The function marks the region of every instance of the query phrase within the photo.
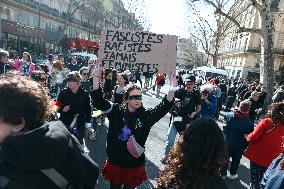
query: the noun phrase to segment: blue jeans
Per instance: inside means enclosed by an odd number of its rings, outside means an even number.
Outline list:
[[[177,133],[177,129],[175,127],[173,123],[174,119],[173,117],[173,119],[170,126],[168,130],[167,137],[166,145],[164,150],[164,154],[166,157],[169,153],[175,142],[176,137]]]
[[[175,121],[177,121],[177,117],[173,117],[173,118],[170,124],[171,124],[168,130],[167,137],[166,145],[164,151],[164,155],[167,156],[171,150],[171,149],[174,145],[176,138],[176,136],[178,132],[174,124]],[[187,123],[186,128],[190,125],[188,124]]]

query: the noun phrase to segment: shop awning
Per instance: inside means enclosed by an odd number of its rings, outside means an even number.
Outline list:
[[[98,50],[100,46],[98,42],[86,40],[84,39],[75,38],[73,39],[67,39],[67,48],[71,49],[75,49],[79,51],[82,50],[92,50],[96,51]]]

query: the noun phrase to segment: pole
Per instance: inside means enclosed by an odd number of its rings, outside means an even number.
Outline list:
[[[2,28],[2,16],[0,13],[0,48],[3,48],[3,41]]]
[[[37,54],[39,57],[40,53],[40,31],[41,17],[40,5],[39,0],[37,2],[38,16],[39,20],[38,18],[38,25],[37,40]]]

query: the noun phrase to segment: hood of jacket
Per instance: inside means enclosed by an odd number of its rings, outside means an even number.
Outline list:
[[[0,156],[0,160],[8,162],[14,166],[22,169],[31,170],[45,169],[55,167],[62,161],[68,149],[68,145],[70,137],[68,132],[62,122],[58,121],[49,122],[36,129],[29,131],[19,135],[14,136],[10,136],[5,139],[1,145]]]

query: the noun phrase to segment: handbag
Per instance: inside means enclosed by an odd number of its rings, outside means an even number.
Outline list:
[[[142,154],[143,153],[145,152],[145,149],[141,146],[138,144],[133,135],[131,135],[128,139],[127,144],[127,148],[128,150],[135,158],[139,158]]]
[[[69,127],[70,127],[70,130],[72,134],[78,138],[79,138],[80,134],[79,133],[79,128],[77,127],[79,127],[77,122],[79,114],[76,114],[73,119]]]

